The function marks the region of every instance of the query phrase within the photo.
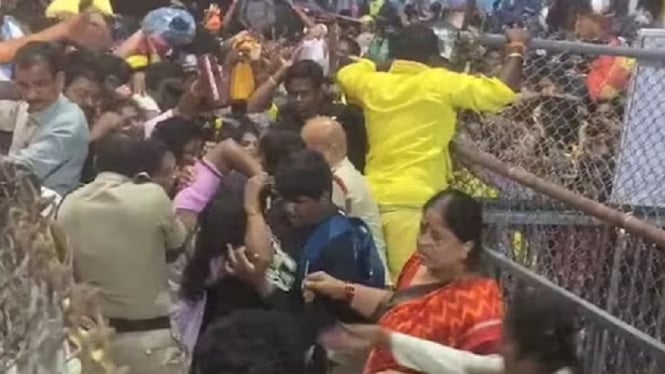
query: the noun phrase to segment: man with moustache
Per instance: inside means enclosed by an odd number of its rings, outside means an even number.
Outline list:
[[[14,61],[14,79],[18,93],[22,100],[15,102],[15,111],[12,141],[9,151],[8,160],[27,168],[39,179],[43,186],[63,195],[76,188],[80,178],[81,170],[88,152],[89,132],[86,117],[80,108],[63,95],[64,79],[64,53],[55,45],[45,42],[30,42],[19,50]]]

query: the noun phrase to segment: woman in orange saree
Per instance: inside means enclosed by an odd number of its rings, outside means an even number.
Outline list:
[[[480,204],[464,193],[450,189],[436,194],[425,205],[416,252],[404,267],[400,275],[395,293],[355,284],[344,283],[324,273],[315,273],[308,276],[305,282],[305,290],[319,296],[346,300],[358,312],[377,321],[383,328],[479,354],[497,354],[502,335],[503,303],[499,284],[493,279],[482,274],[480,257],[481,253],[482,212]],[[365,367],[365,374],[394,374],[415,372],[399,366],[388,351],[376,347],[371,352]]]

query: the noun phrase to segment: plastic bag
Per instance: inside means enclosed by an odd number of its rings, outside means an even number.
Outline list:
[[[636,65],[636,60],[621,56],[600,56],[591,63],[589,72],[586,79],[586,84],[589,95],[594,101],[610,100],[615,98],[627,90],[631,77]],[[612,39],[609,44],[611,46],[622,46],[620,39]]]
[[[146,36],[161,39],[165,41],[171,46],[185,45],[191,43],[195,36],[196,30],[196,23],[192,15],[185,10],[165,7],[151,11],[144,19],[142,28]]]
[[[627,90],[630,80],[636,64],[636,60],[620,56],[601,56],[591,63],[591,69],[587,77],[586,83],[589,94],[593,101],[612,100]]]

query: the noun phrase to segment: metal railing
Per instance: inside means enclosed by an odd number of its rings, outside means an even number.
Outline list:
[[[485,200],[485,246],[494,250],[494,262],[509,276],[505,280],[509,293],[514,278],[560,294],[563,298],[580,306],[586,316],[583,342],[585,366],[589,373],[665,373],[662,342],[665,337],[665,200],[665,117],[660,108],[665,106],[665,34],[646,31],[638,42],[640,49],[566,41],[534,40],[524,64],[525,81],[521,99],[496,115],[461,114],[454,154],[456,171],[454,186]],[[502,36],[472,36],[474,45],[464,45],[461,58],[471,73],[493,74],[502,61],[501,53],[494,49],[506,42]],[[608,74],[607,65],[629,74],[600,96],[591,78]],[[461,38],[462,43],[469,43],[470,38]]]
[[[562,303],[569,303],[575,306],[576,312],[580,318],[579,349],[585,373],[590,374],[601,374],[610,373],[653,374],[660,373],[665,367],[665,344],[647,335],[608,313],[602,309],[530,270],[493,250],[486,250],[484,254],[487,262],[499,270],[499,274],[507,292],[507,297],[510,298],[512,292],[523,285],[536,289],[541,292],[548,292],[560,299]]]

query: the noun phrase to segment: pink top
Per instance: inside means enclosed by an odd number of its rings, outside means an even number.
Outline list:
[[[200,160],[194,165],[195,179],[193,183],[179,192],[175,197],[174,202],[176,209],[186,210],[191,212],[200,213],[211,199],[219,187],[223,176],[212,163],[206,160]]]

